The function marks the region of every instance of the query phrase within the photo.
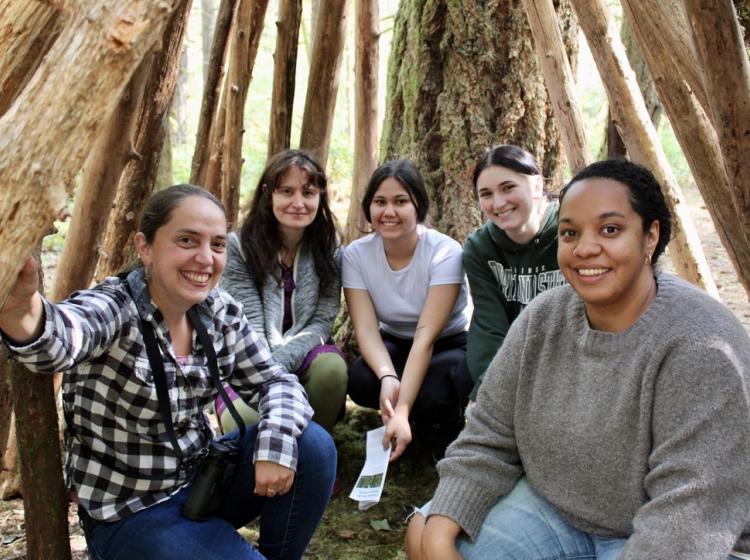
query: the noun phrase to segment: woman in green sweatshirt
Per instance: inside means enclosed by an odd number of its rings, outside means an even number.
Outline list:
[[[541,168],[535,158],[527,151],[514,145],[498,145],[485,152],[477,163],[473,177],[473,185],[483,214],[487,221],[467,238],[463,251],[464,268],[469,282],[474,309],[468,336],[467,358],[468,370],[475,384],[469,400],[474,400],[487,366],[502,345],[508,329],[525,306],[538,294],[545,290],[566,283],[557,265],[557,202],[551,198],[545,187]]]

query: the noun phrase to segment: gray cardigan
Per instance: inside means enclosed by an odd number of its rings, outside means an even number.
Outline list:
[[[340,305],[340,273],[325,294],[321,293],[319,280],[311,253],[305,243],[300,246],[294,259],[293,276],[296,287],[292,301],[293,326],[283,333],[284,289],[271,274],[267,275],[261,302],[253,275],[249,270],[236,233],[232,232],[229,236],[227,264],[221,279],[221,286],[243,305],[246,318],[261,340],[271,351],[274,357],[290,371],[294,372],[302,363],[308,352],[318,345],[325,344],[331,336],[332,327]],[[335,258],[339,271],[341,261],[340,250],[336,250]]]
[[[581,530],[598,535],[629,538],[620,560],[725,560],[732,549],[750,552],[750,407],[748,395],[750,376],[750,340],[734,314],[702,292],[673,276],[659,274],[657,296],[644,315],[624,333],[609,333],[590,329],[582,301],[569,285],[553,289],[538,296],[514,323],[499,353],[490,365],[465,428],[438,466],[440,480],[430,511],[456,520],[471,538],[475,538],[489,509],[525,475],[534,490],[552,504],[565,520]]]

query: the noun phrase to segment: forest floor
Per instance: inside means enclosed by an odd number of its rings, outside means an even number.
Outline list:
[[[359,511],[356,503],[347,497],[364,462],[365,432],[380,425],[377,412],[362,409],[349,402],[345,418],[336,427],[334,435],[338,447],[342,489],[332,500],[305,557],[309,560],[343,559],[348,560],[404,560],[403,540],[407,517],[415,506],[420,506],[429,499],[437,481],[436,472],[429,451],[414,443],[402,458],[390,465],[381,501],[371,509]],[[750,335],[750,303],[715,232],[712,222],[697,193],[686,189],[685,195],[722,299],[743,324]],[[0,559],[24,560],[26,546],[23,519],[23,506],[20,498],[0,503]],[[83,538],[73,507],[69,516],[73,560],[88,559]],[[257,539],[257,525],[252,524],[241,531],[252,542]],[[46,270],[46,278],[52,278],[51,270]]]

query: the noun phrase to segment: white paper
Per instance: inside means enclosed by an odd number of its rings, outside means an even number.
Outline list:
[[[389,448],[384,449],[382,443],[385,432],[385,426],[367,432],[366,445],[366,454],[365,463],[359,475],[356,483],[349,497],[359,501],[359,510],[365,510],[379,502],[385,480],[390,452]]]

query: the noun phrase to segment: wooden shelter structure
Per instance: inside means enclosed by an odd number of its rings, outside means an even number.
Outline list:
[[[153,189],[162,149],[165,117],[172,98],[191,0],[0,0],[0,229],[0,301],[4,301],[25,258],[50,230],[54,220],[66,214],[75,177],[83,170],[73,209],[73,218],[51,296],[54,300],[118,270],[129,259],[136,214]],[[750,64],[732,0],[622,0],[622,7],[717,230],[745,290],[750,293],[750,94]],[[190,178],[221,197],[233,223],[237,222],[245,108],[262,27],[267,24],[268,0],[221,0],[215,22]],[[21,463],[29,558],[66,558],[67,531],[52,380],[6,367],[0,377],[0,489],[11,495],[15,486],[15,432]],[[653,169],[662,186],[677,220],[670,255],[679,274],[715,295],[716,289],[680,193],[603,0],[570,0],[604,83],[613,120],[630,158]],[[552,0],[523,0],[551,104],[571,171],[592,160],[573,86],[573,75]],[[319,0],[300,145],[327,160],[348,7],[347,0]],[[357,202],[377,161],[378,0],[354,0],[356,39],[356,127],[354,176],[346,239],[355,237],[362,224]],[[269,153],[289,147],[295,64],[303,0],[279,0],[272,114],[269,130]],[[52,442],[40,443],[39,434],[53,434]],[[15,409],[15,424],[11,418],[11,402],[25,403]],[[401,0],[404,4],[422,5],[425,0]],[[477,154],[460,154],[466,160]]]

